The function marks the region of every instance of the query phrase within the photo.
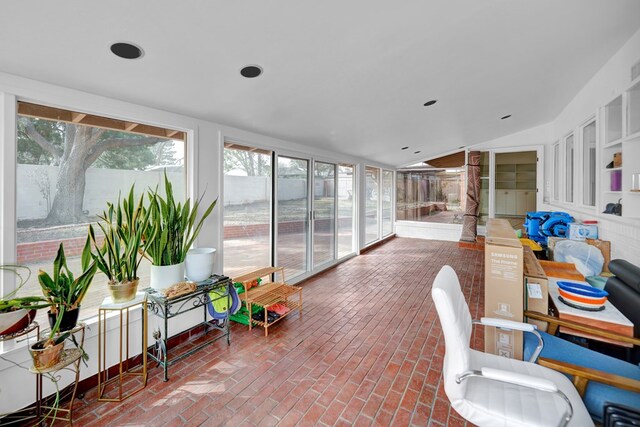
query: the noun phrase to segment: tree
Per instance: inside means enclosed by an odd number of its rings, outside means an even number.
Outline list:
[[[82,207],[85,190],[87,169],[92,166],[112,167],[120,165],[133,170],[136,165],[141,169],[150,164],[154,164],[155,158],[149,147],[164,139],[98,128],[53,121],[20,117],[18,121],[18,161],[22,163],[51,164],[59,166],[57,182],[51,208],[44,223],[53,225],[83,222],[87,220]],[[145,151],[152,155],[145,158]],[[135,148],[144,150],[136,152]],[[125,154],[119,153],[123,148]]]
[[[228,172],[234,169],[240,169],[246,172],[248,176],[271,176],[271,157],[265,154],[242,149],[228,148],[224,150],[224,171]]]

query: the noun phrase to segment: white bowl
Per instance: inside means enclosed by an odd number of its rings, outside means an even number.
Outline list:
[[[24,328],[29,325],[35,315],[35,310],[31,314],[31,310],[21,309],[5,313],[0,313],[0,335],[2,335],[16,332]]]
[[[186,265],[186,275],[189,280],[199,282],[197,281],[202,281],[208,278],[213,274],[216,248],[195,248],[189,250],[185,259]]]

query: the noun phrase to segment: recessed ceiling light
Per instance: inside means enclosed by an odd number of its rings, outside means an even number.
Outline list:
[[[510,113],[509,115],[504,115],[506,116],[501,117],[501,120],[507,119],[511,117]]]
[[[423,105],[425,106],[429,106],[433,105],[438,101],[436,100],[431,100],[427,102]]]
[[[144,52],[140,47],[130,43],[126,42],[119,42],[111,45],[110,49],[112,53],[121,58],[128,59],[135,59],[139,58],[143,56]]]
[[[404,147],[402,147],[401,150],[406,150],[410,147],[406,146]]]
[[[257,77],[262,74],[263,71],[261,67],[256,65],[250,65],[241,69],[240,74],[246,78],[253,78]]]
[[[422,151],[419,150],[417,151],[415,151],[414,154],[418,154]]]

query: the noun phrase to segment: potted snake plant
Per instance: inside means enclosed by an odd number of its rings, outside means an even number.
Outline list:
[[[41,269],[38,275],[38,280],[46,300],[50,303],[49,318],[50,325],[53,329],[58,317],[62,318],[59,327],[60,331],[66,331],[74,328],[77,322],[82,301],[88,290],[97,269],[97,264],[92,258],[89,235],[88,234],[81,257],[82,272],[79,276],[75,277],[67,265],[63,244],[61,243],[53,263],[53,277]]]
[[[165,169],[164,180],[165,196],[160,195],[157,188],[148,192],[149,206],[149,226],[144,245],[145,256],[151,260],[150,283],[153,288],[162,289],[184,280],[185,274],[185,259],[189,250],[200,232],[206,218],[210,215],[216,204],[217,199],[212,202],[204,211],[198,221],[198,213],[203,195],[192,204],[189,198],[182,204],[176,201],[171,183],[168,178]]]
[[[134,186],[132,186],[127,197],[121,199],[119,195],[117,204],[107,203],[107,209],[100,217],[98,225],[104,236],[103,242],[99,244],[92,224],[89,228],[89,235],[96,252],[92,255],[98,269],[106,275],[108,280],[108,288],[114,302],[118,303],[129,301],[135,298],[139,281],[138,270],[142,258],[141,251],[143,238],[148,224],[149,211],[143,207],[144,194],[137,201],[134,197]]]

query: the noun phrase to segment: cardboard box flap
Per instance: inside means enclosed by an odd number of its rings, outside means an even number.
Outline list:
[[[539,261],[535,256],[531,248],[527,246],[523,246],[524,250],[524,275],[526,276],[544,279],[548,278]]]
[[[515,232],[508,221],[504,219],[489,219],[487,222],[486,229],[485,244],[495,244],[513,247],[523,247]]]

